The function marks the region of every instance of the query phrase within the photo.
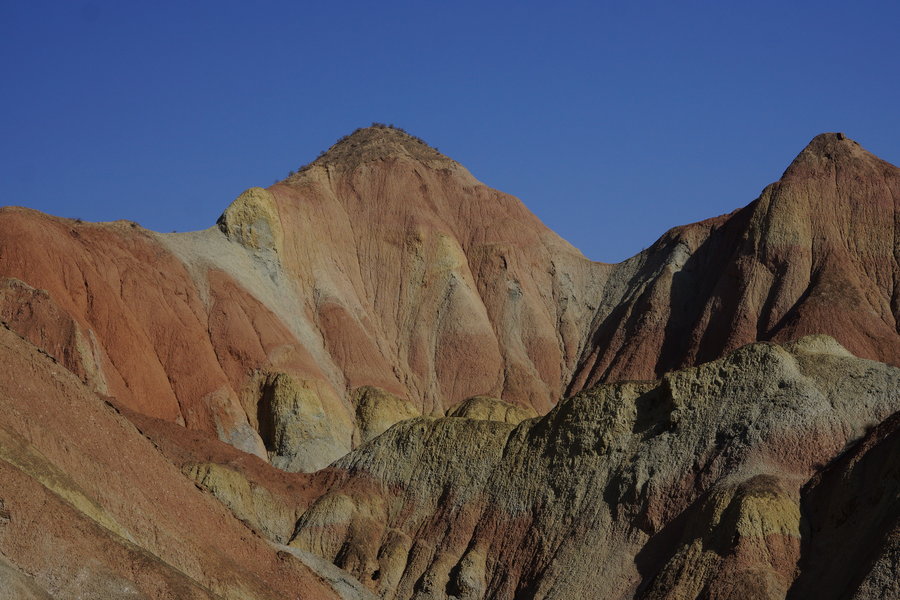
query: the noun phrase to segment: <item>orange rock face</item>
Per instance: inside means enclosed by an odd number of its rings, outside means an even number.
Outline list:
[[[900,248],[895,241],[895,232],[900,226],[900,169],[877,158],[841,134],[820,134],[802,151],[777,183],[768,186],[757,200],[732,214],[671,230],[645,252],[616,267],[628,270],[630,284],[614,297],[610,308],[597,314],[592,326],[592,337],[568,391],[575,391],[598,381],[654,377],[672,369],[710,360],[746,343],[758,340],[788,341],[812,333],[830,334],[856,355],[900,365],[900,340],[896,323],[900,314],[900,293],[894,282],[900,273]]]
[[[0,551],[23,586],[60,598],[259,598],[338,598],[339,594],[309,567],[267,543],[210,496],[201,492],[126,419],[102,398],[87,388],[74,374],[5,327],[0,327],[0,360],[12,377],[0,377],[0,396],[4,409],[0,414]],[[0,589],[8,591],[9,575],[0,578]]]
[[[462,166],[398,129],[374,127],[356,131],[285,182],[241,193],[210,230],[180,234],[156,234],[129,222],[83,223],[19,208],[0,208],[0,358],[8,376],[0,380],[0,582],[26,597],[271,598],[394,598],[569,597],[802,597],[842,585],[862,598],[894,589],[897,517],[889,456],[896,446],[897,370],[856,358],[824,336],[787,344],[808,334],[828,334],[856,356],[900,366],[900,171],[840,134],[820,134],[758,199],[731,214],[672,229],[644,252],[616,265],[591,262],[545,226],[516,199],[479,183]],[[843,539],[859,550],[851,565],[820,559]],[[856,486],[877,511],[852,519]]]
[[[593,264],[541,224],[519,201],[476,182],[463,167],[395,130],[371,129],[358,132],[300,174],[268,190],[254,189],[242,195],[224,214],[218,228],[191,234],[158,235],[128,223],[84,224],[20,209],[4,209],[0,215],[0,275],[5,276],[11,326],[62,361],[94,389],[139,412],[214,433],[239,448],[265,456],[271,442],[259,437],[260,380],[282,372],[316,396],[316,410],[335,427],[319,436],[320,457],[298,465],[306,469],[320,467],[348,451],[353,443],[353,389],[373,385],[413,403],[421,413],[438,414],[465,399],[482,393],[546,411],[564,393],[585,341],[592,301],[609,266]]]
[[[138,412],[210,432],[239,448],[266,457],[282,452],[260,427],[265,381],[284,373],[305,399],[287,402],[281,420],[313,414],[330,425],[297,434],[311,445],[306,455],[282,457],[282,463],[303,471],[321,467],[347,452],[354,442],[353,390],[372,385],[413,404],[423,414],[441,415],[466,398],[482,394],[545,412],[561,398],[600,381],[654,378],[669,370],[710,360],[753,340],[787,341],[808,333],[829,333],[857,355],[899,364],[897,250],[894,241],[900,195],[899,169],[879,160],[839,133],[819,135],[757,200],[733,214],[671,230],[646,251],[616,266],[591,262],[547,228],[516,199],[480,184],[462,166],[396,129],[370,128],[355,132],[301,172],[267,190],[248,189],[224,213],[217,228],[189,234],[157,234],[128,223],[85,224],[20,209],[0,210],[0,268],[3,316],[12,327],[65,364],[93,389]]]

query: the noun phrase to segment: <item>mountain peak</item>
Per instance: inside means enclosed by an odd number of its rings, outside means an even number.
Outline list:
[[[848,150],[860,147],[858,143],[851,139],[841,132],[827,132],[817,135],[812,139],[804,150],[805,151],[813,152],[819,154],[824,154],[838,152],[842,149]]]
[[[425,163],[444,163],[449,164],[455,162],[421,139],[408,133],[401,128],[374,122],[371,126],[357,129],[351,133],[341,138],[307,167],[314,165],[353,169],[362,164],[386,159],[406,157]]]
[[[827,132],[815,136],[793,161],[785,172],[785,176],[795,174],[801,171],[818,170],[824,165],[830,163],[845,163],[877,159],[863,148],[855,141],[840,132]]]

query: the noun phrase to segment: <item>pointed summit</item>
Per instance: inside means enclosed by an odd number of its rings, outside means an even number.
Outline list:
[[[388,159],[404,157],[430,164],[436,163],[455,164],[453,160],[447,157],[421,139],[408,133],[403,129],[375,122],[371,127],[360,128],[341,138],[311,164],[353,169],[362,164]]]
[[[827,158],[832,158],[865,152],[857,142],[851,139],[841,132],[827,132],[815,136],[801,153],[808,153]]]
[[[813,171],[821,171],[830,164],[848,164],[857,162],[880,161],[879,159],[865,150],[855,141],[840,132],[827,132],[815,136],[803,150],[795,158],[784,173],[785,177]]]

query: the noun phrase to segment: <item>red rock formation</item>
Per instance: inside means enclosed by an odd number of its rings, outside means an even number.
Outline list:
[[[0,378],[0,535],[0,555],[7,568],[0,573],[0,590],[9,591],[10,580],[40,599],[42,590],[51,597],[206,599],[235,598],[339,598],[338,593],[315,571],[265,541],[210,496],[201,492],[126,419],[101,397],[87,388],[74,374],[5,327],[0,327],[0,359],[8,376]]]
[[[671,230],[645,252],[617,266],[629,284],[614,289],[594,319],[591,338],[569,391],[573,392],[597,382],[631,378],[652,378],[672,369],[713,359],[754,340],[788,341],[812,333],[830,334],[857,355],[900,365],[900,290],[895,283],[900,275],[900,246],[895,241],[900,225],[900,169],[872,155],[841,134],[818,135],[789,166],[781,180],[767,187],[755,202],[731,214]]]
[[[157,235],[129,223],[85,224],[17,208],[0,210],[0,273],[38,291],[34,299],[10,298],[13,328],[39,343],[92,386],[138,412],[211,432],[243,449],[263,455],[276,444],[257,435],[262,382],[281,372],[308,393],[288,413],[321,414],[329,429],[309,433],[319,458],[285,458],[285,464],[307,469],[326,464],[351,449],[353,424],[352,389],[373,385],[411,401],[421,411],[442,414],[446,408],[477,394],[499,396],[546,411],[564,391],[584,341],[590,298],[607,266],[592,264],[544,226],[515,199],[476,182],[464,168],[402,132],[373,127],[356,133],[296,176],[268,190],[251,189],[230,206],[215,229],[191,234]],[[53,306],[52,314],[41,311],[39,305]],[[22,301],[36,308],[23,312]]]
[[[513,424],[460,418],[412,419],[397,425],[338,461],[324,494],[300,517],[292,544],[330,559],[385,598],[631,598],[662,599],[702,598],[783,599],[793,586],[841,597],[882,597],[879,591],[896,589],[897,468],[888,456],[896,446],[896,416],[900,406],[900,369],[854,357],[828,337],[813,336],[783,347],[768,343],[753,344],[699,367],[672,372],[659,381],[605,384],[561,402],[547,415]],[[851,561],[834,557],[845,540],[862,553]],[[817,574],[831,567],[840,592],[819,581]],[[837,461],[845,449],[862,439],[861,447]],[[882,422],[875,433],[866,436],[867,428]]]
[[[518,200],[480,184],[460,165],[399,130],[375,127],[357,131],[297,174],[265,191],[256,187],[241,195],[224,213],[217,228],[189,234],[155,234],[129,223],[85,224],[21,209],[0,209],[0,276],[6,277],[0,310],[14,329],[55,356],[92,387],[138,412],[213,433],[242,449],[277,459],[286,468],[308,470],[323,466],[352,448],[355,413],[352,401],[354,389],[371,385],[406,400],[425,414],[441,414],[466,398],[483,394],[546,412],[558,399],[599,381],[655,377],[671,369],[706,361],[753,340],[786,341],[807,333],[828,333],[859,355],[900,364],[898,264],[899,171],[837,133],[818,136],[756,201],[735,213],[671,230],[649,249],[617,266],[591,262],[541,224]]]
[[[127,222],[89,224],[16,208],[0,208],[0,360],[8,375],[0,383],[0,581],[27,597],[140,595],[166,598],[370,597],[367,590],[313,554],[348,568],[372,590],[394,597],[503,597],[585,594],[606,597],[779,597],[827,593],[832,584],[858,596],[892,592],[898,543],[891,454],[897,442],[897,370],[853,358],[824,337],[789,346],[755,345],[695,370],[669,371],[718,358],[756,339],[787,342],[808,333],[829,333],[857,355],[900,365],[900,235],[900,171],[839,134],[819,135],[757,200],[732,214],[673,229],[646,251],[618,265],[593,263],[545,227],[517,200],[478,183],[463,167],[399,130],[377,126],[354,132],[301,172],[274,186],[242,193],[209,231],[159,235]],[[836,539],[862,550],[846,565],[821,558]],[[663,382],[628,382],[586,391],[556,406],[558,400],[599,382],[658,378]],[[853,518],[857,486],[876,511]],[[853,453],[840,452],[884,419]],[[315,475],[282,472],[318,470],[354,449],[354,453]]]
[[[900,455],[900,411],[870,431],[862,441],[811,480],[803,489],[802,504],[806,524],[807,542],[803,545],[800,563],[800,575],[791,588],[788,598],[892,598],[900,596],[900,578],[897,571],[900,552],[900,466],[896,458]]]

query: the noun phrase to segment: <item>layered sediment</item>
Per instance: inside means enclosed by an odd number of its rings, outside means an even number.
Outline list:
[[[0,582],[23,597],[340,598],[868,598],[896,596],[898,540],[896,447],[900,356],[900,170],[838,133],[818,135],[756,200],[730,214],[672,229],[641,253],[619,264],[593,263],[542,224],[519,200],[479,183],[463,166],[401,130],[378,126],[356,131],[281,183],[245,191],[207,231],[160,235],[131,222],[83,223],[19,208],[0,208],[0,356],[9,376],[0,379],[0,471]]]

